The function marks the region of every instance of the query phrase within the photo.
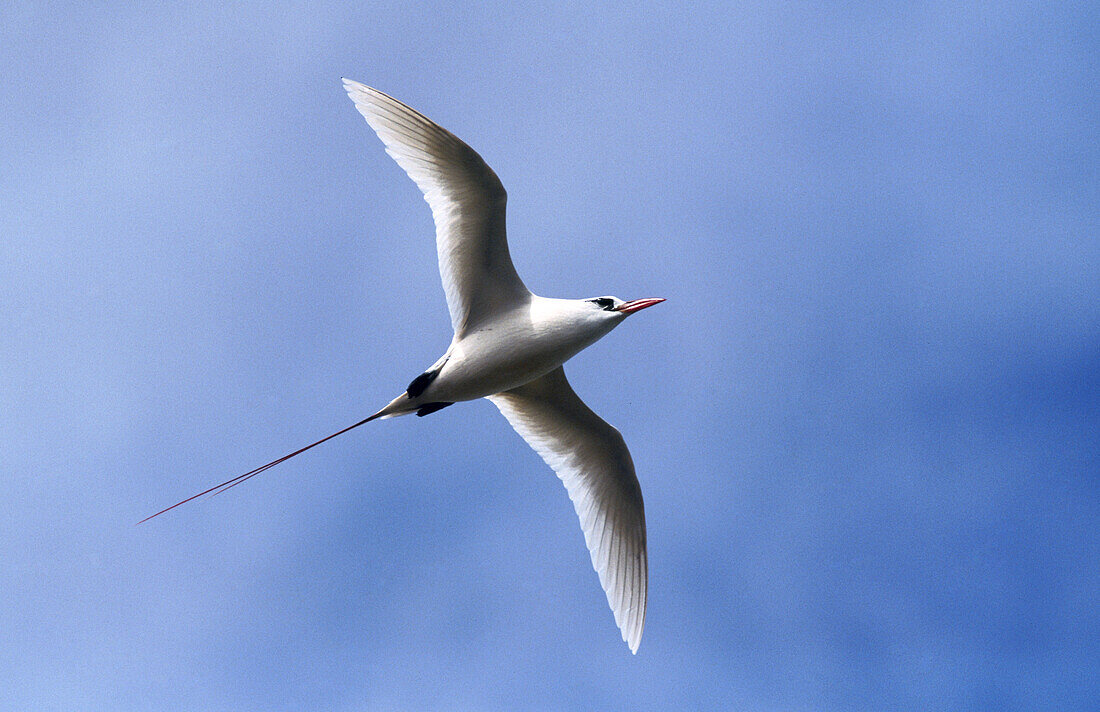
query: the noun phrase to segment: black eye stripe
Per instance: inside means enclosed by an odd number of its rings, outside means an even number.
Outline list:
[[[594,303],[602,308],[606,310],[611,309],[614,305],[614,300],[610,298],[606,297],[601,297],[599,298],[595,298],[588,300]]]

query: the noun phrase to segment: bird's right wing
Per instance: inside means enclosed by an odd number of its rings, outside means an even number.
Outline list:
[[[574,392],[560,367],[544,376],[518,388],[489,397],[516,430],[556,473],[565,485],[580,521],[592,560],[623,638],[633,652],[637,651],[644,625],[647,595],[647,565],[645,520],[642,496],[631,457],[620,433],[589,409]]]
[[[474,325],[529,298],[530,294],[516,272],[508,250],[505,226],[506,193],[498,177],[476,152],[450,132],[408,106],[379,91],[345,78],[344,87],[359,111],[384,143],[387,152],[420,188],[433,213],[440,270],[453,327],[458,337]]]

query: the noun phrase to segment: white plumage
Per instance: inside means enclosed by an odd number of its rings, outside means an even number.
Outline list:
[[[455,336],[443,356],[388,405],[366,419],[292,453],[158,512],[154,517],[205,493],[220,493],[285,460],[371,420],[415,413],[422,416],[459,401],[488,397],[564,483],[578,515],[591,558],[623,638],[634,653],[638,648],[645,620],[647,592],[646,533],[643,500],[631,457],[620,433],[590,410],[571,389],[561,364],[620,324],[628,315],[663,301],[660,297],[626,302],[612,296],[578,300],[544,298],[530,293],[516,273],[509,253],[505,227],[506,193],[497,176],[478,154],[454,135],[402,103],[370,87],[345,79],[344,88],[392,156],[420,188],[434,215],[439,266]]]
[[[344,78],[344,86],[357,108],[384,143],[387,152],[416,183],[431,208],[437,231],[437,249],[442,279],[455,334],[459,336],[475,324],[470,322],[471,315],[481,319],[491,319],[501,308],[529,297],[530,293],[517,275],[509,254],[505,229],[506,192],[497,176],[476,152],[452,134],[412,109],[383,93]]]
[[[566,487],[580,521],[591,557],[622,635],[632,651],[637,651],[645,620],[647,585],[646,534],[642,496],[631,457],[620,432],[601,419],[579,399],[567,381],[563,369],[559,367],[543,377],[505,393],[489,396],[515,429],[557,474]]]

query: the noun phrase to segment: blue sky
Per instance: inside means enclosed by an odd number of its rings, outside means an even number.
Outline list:
[[[1095,5],[770,3],[598,9],[572,4],[338,3],[97,6],[6,2],[0,8],[0,443],[5,498],[0,523],[0,707],[42,710],[742,709],[747,710],[1086,709],[1100,697],[1100,198]],[[487,401],[361,428],[220,496],[135,527],[146,514],[360,419],[386,402],[445,349],[450,337],[427,207],[341,91],[341,75],[381,88],[424,112],[477,148],[508,187],[511,251],[525,283],[544,296],[667,296],[667,303],[636,317],[566,366],[577,391],[628,439],[645,495],[650,543],[650,608],[639,655],[631,657],[614,626],[563,487]]]

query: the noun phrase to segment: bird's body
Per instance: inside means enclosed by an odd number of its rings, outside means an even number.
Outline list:
[[[637,650],[645,620],[647,589],[647,563],[644,506],[631,457],[619,432],[597,416],[575,395],[566,378],[561,364],[611,331],[630,314],[663,301],[658,298],[625,302],[617,298],[553,299],[532,294],[517,275],[509,254],[505,228],[506,193],[497,176],[468,145],[415,110],[380,92],[345,78],[345,90],[396,161],[417,184],[433,211],[440,271],[455,334],[444,355],[411,382],[404,392],[370,417],[299,450],[156,513],[153,517],[206,493],[220,493],[308,449],[370,421],[414,413],[423,416],[460,401],[489,398],[563,481],[578,515],[592,559],[622,635],[633,653]]]
[[[409,397],[409,392],[404,393],[380,411],[380,418],[415,412],[425,404],[474,400],[514,389],[545,375],[612,330],[627,315],[619,313],[607,318],[605,311],[588,308],[579,300],[553,299],[531,295],[527,299],[452,341],[444,356],[424,373],[439,369],[416,397]]]

